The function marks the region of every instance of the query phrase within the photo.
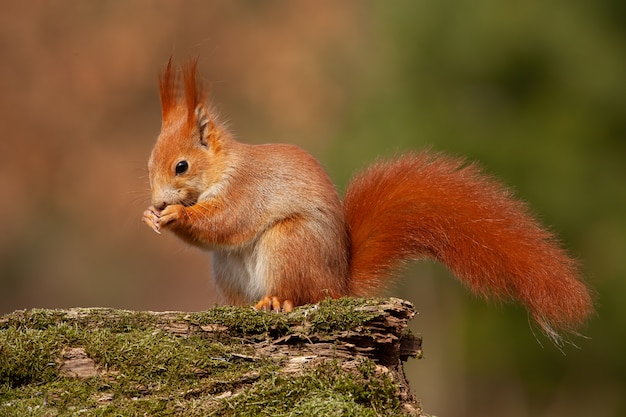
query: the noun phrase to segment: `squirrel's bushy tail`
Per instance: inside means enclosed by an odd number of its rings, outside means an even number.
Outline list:
[[[593,308],[589,291],[579,278],[577,264],[561,247],[553,234],[542,227],[530,214],[525,204],[513,198],[510,192],[497,181],[487,176],[475,165],[466,165],[464,161],[427,152],[422,152],[375,164],[354,178],[347,189],[344,205],[351,236],[351,267],[353,295],[366,295],[388,284],[394,271],[403,261],[428,257],[440,261],[476,294],[503,299],[514,299],[522,303],[547,334],[558,339],[557,331],[572,331],[586,320]]]

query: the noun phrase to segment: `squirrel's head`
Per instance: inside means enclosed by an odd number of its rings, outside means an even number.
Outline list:
[[[170,59],[159,79],[162,113],[162,124],[161,131],[151,154],[148,164],[153,206],[163,210],[167,205],[180,204],[188,206],[195,204],[213,185],[218,184],[224,172],[224,151],[223,147],[226,134],[216,123],[206,103],[206,92],[201,83],[196,80],[197,61],[193,60],[182,68],[182,89],[179,76]]]

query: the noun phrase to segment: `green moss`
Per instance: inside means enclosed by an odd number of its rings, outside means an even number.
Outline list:
[[[251,361],[232,355],[235,348],[240,355],[243,347],[235,347],[197,336],[181,338],[162,331],[129,329],[103,329],[95,330],[73,326],[64,323],[55,327],[49,325],[46,330],[19,329],[12,327],[0,331],[0,415],[52,415],[80,410],[82,415],[146,415],[176,413],[175,409],[168,410],[169,398],[184,398],[187,392],[200,389],[199,394],[211,395],[234,389],[249,378],[242,377],[247,373],[275,365],[263,360]],[[83,381],[61,375],[57,368],[62,348],[68,346],[83,347],[90,358],[94,360],[102,374]],[[100,397],[109,398],[103,403],[99,402]]]
[[[238,307],[226,306],[224,307],[216,307],[205,312],[191,314],[189,318],[191,323],[199,325],[217,324],[228,328],[229,332],[235,333],[243,336],[268,333],[272,335],[283,334],[288,332],[292,321],[290,315],[273,312],[263,311],[257,311],[250,307]]]
[[[157,317],[147,312],[139,312],[122,310],[100,309],[88,309],[87,314],[80,315],[76,320],[77,324],[81,326],[95,328],[106,328],[115,333],[121,333],[133,330],[148,330],[153,329],[158,320]]]
[[[375,365],[370,360],[363,360],[354,372],[345,372],[337,362],[325,362],[294,378],[282,375],[275,375],[256,385],[250,390],[236,397],[228,399],[220,405],[217,414],[227,416],[256,416],[260,415],[277,416],[312,416],[316,415],[333,416],[362,416],[401,415],[400,405],[395,396],[395,387],[392,380],[384,375],[375,375],[370,371]]]
[[[370,305],[377,304],[381,301],[373,299],[361,299],[345,297],[337,300],[327,299],[319,303],[316,309],[310,313],[309,320],[312,325],[311,332],[320,332],[329,333],[335,331],[343,331],[353,329],[366,323],[376,317],[378,313],[367,311],[362,308]]]
[[[61,341],[55,337],[51,337],[49,332],[39,330],[27,329],[20,330],[12,327],[0,332],[0,384],[11,387],[21,386],[26,384],[47,382],[53,380],[57,375],[55,359],[57,359],[59,348]]]
[[[51,326],[56,326],[61,322],[67,318],[67,313],[63,311],[53,310],[48,310],[34,309],[27,311],[18,311],[9,315],[4,316],[0,322],[0,329],[6,329],[10,327],[30,329],[33,330],[44,330]]]

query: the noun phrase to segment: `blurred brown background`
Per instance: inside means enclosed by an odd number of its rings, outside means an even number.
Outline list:
[[[561,235],[567,248],[583,261],[587,278],[598,293],[598,314],[575,342],[582,349],[566,346],[563,353],[533,331],[524,312],[515,306],[490,304],[474,299],[438,265],[427,262],[412,266],[394,293],[415,302],[420,314],[413,327],[425,336],[425,359],[408,364],[412,382],[427,411],[441,416],[498,415],[503,416],[626,415],[626,309],[623,302],[626,291],[626,89],[626,5],[616,0],[507,3],[490,0],[428,1],[220,1],[127,1],[0,2],[0,114],[2,118],[0,145],[0,314],[23,308],[94,306],[157,310],[203,310],[214,304],[207,256],[166,235],[159,236],[140,223],[141,212],[149,203],[146,161],[161,124],[156,75],[172,54],[179,61],[199,56],[201,74],[211,86],[212,99],[239,139],[248,142],[291,142],[308,149],[322,161],[341,190],[351,173],[382,155],[428,147],[477,160],[517,191]]]

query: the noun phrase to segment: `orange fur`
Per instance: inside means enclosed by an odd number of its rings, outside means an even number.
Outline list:
[[[266,306],[281,305],[286,301],[299,305],[318,301],[327,296],[372,295],[391,282],[394,271],[403,261],[428,257],[444,263],[474,292],[483,296],[519,300],[548,334],[556,336],[554,329],[571,331],[591,314],[592,304],[588,290],[579,278],[576,264],[558,244],[553,234],[542,228],[529,214],[525,204],[513,198],[505,188],[474,165],[465,165],[463,161],[427,152],[407,155],[371,166],[350,183],[343,204],[326,173],[311,155],[292,145],[245,145],[234,140],[206,106],[204,89],[196,76],[196,60],[183,67],[183,90],[170,60],[159,79],[163,124],[149,161],[153,205],[144,214],[144,222],[157,231],[168,229],[186,242],[214,252],[214,277],[220,293],[228,302],[236,304],[251,303],[261,299],[270,301],[257,304]],[[181,173],[176,167],[187,164]]]

